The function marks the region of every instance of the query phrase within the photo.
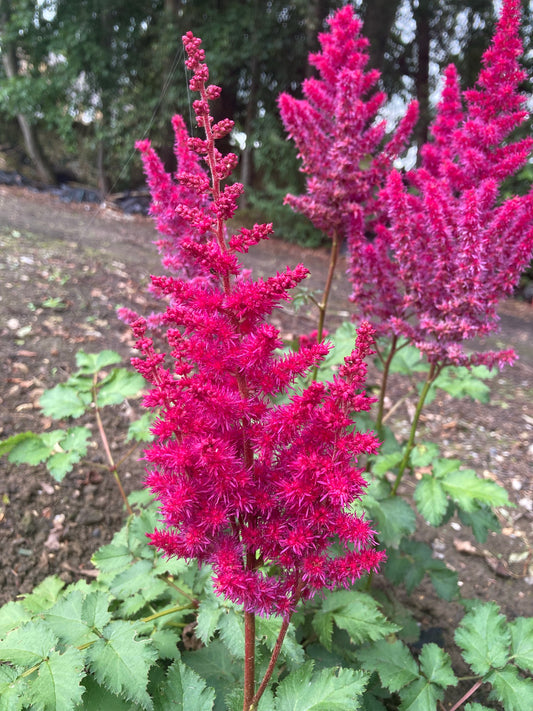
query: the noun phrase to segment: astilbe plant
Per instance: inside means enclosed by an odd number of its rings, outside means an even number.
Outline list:
[[[220,88],[207,83],[209,75],[200,41],[189,32],[183,39],[192,76],[190,88],[201,95],[193,104],[198,126],[205,132],[205,139],[190,138],[188,146],[206,161],[211,178],[210,185],[199,174],[192,160],[192,172],[179,171],[176,178],[180,187],[173,190],[148,148],[143,152],[155,169],[150,168],[152,194],[164,196],[166,211],[174,212],[190,226],[190,235],[180,239],[180,252],[200,278],[152,277],[155,290],[170,297],[163,319],[169,353],[158,353],[142,317],[132,324],[141,356],[132,362],[152,386],[144,403],[158,412],[152,446],[144,453],[150,469],[146,483],[160,500],[161,526],[150,538],[167,555],[189,558],[212,566],[215,591],[245,608],[245,710],[257,702],[271,674],[292,614],[299,600],[309,599],[319,591],[352,584],[358,577],[376,569],[385,554],[374,549],[373,533],[368,521],[348,512],[347,506],[363,494],[365,483],[357,463],[359,455],[377,452],[378,442],[373,433],[354,431],[352,414],[369,409],[373,401],[364,393],[365,357],[372,353],[373,330],[366,322],[360,326],[355,349],[330,383],[313,383],[302,391],[295,388],[297,379],[319,363],[328,352],[328,344],[314,342],[289,355],[280,355],[280,333],[265,319],[309,273],[301,264],[262,281],[245,276],[237,255],[272,233],[272,225],[257,225],[226,237],[225,223],[234,215],[242,188],[238,183],[222,185],[237,163],[235,155],[221,155],[214,142],[232,130],[232,121],[213,123],[209,103],[220,95]],[[254,683],[254,615],[282,615],[283,625],[266,675],[256,694]]]
[[[410,103],[405,115],[392,135],[387,137],[386,121],[377,117],[387,97],[375,88],[381,74],[376,70],[365,70],[369,59],[367,38],[361,35],[362,23],[349,4],[329,18],[330,32],[319,34],[322,52],[309,55],[309,63],[317,69],[319,77],[309,77],[302,84],[304,99],[298,100],[285,93],[279,96],[280,115],[290,138],[295,141],[302,163],[301,171],[307,174],[306,195],[287,195],[285,200],[294,210],[303,214],[332,241],[330,269],[320,309],[318,336],[320,341],[331,282],[340,244],[358,227],[361,239],[381,221],[384,215],[379,194],[394,161],[405,148],[418,114],[417,102]]]
[[[446,69],[444,90],[431,131],[433,140],[421,149],[421,166],[403,176],[393,169],[381,194],[388,213],[388,222],[377,226],[375,239],[369,243],[357,229],[349,236],[350,276],[353,286],[352,298],[357,316],[370,319],[379,333],[396,338],[403,337],[418,347],[433,365],[506,364],[515,359],[513,350],[467,354],[464,349],[464,342],[497,330],[496,305],[502,297],[511,294],[531,256],[533,248],[533,193],[502,199],[502,183],[527,162],[533,143],[532,137],[514,141],[511,133],[526,119],[525,96],[518,91],[525,76],[518,63],[522,48],[519,36],[520,0],[505,0],[493,43],[483,56],[483,66],[475,88],[461,93],[456,69],[452,64]]]

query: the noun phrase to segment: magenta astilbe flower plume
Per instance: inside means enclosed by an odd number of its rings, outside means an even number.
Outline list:
[[[296,143],[302,163],[302,171],[308,175],[306,194],[301,196],[286,195],[286,202],[296,211],[305,214],[316,227],[332,238],[344,239],[354,228],[369,229],[379,218],[378,189],[382,186],[394,160],[405,148],[417,117],[417,103],[413,102],[392,136],[386,140],[386,121],[375,119],[387,96],[375,88],[380,74],[377,70],[366,71],[368,39],[361,35],[362,23],[349,4],[335,12],[329,20],[330,32],[318,35],[322,51],[309,56],[309,63],[317,68],[320,78],[307,78],[302,85],[304,100],[298,100],[286,94],[281,94],[278,101],[282,120],[289,135]],[[354,222],[352,218],[354,212],[360,213],[364,206],[365,219]]]
[[[207,84],[209,74],[199,40],[189,33],[183,39],[193,77],[189,86],[201,96],[193,105],[199,126],[205,131],[205,139],[191,139],[188,145],[206,160],[211,178],[210,186],[196,179],[185,182],[195,197],[185,204],[179,215],[206,238],[202,242],[191,237],[182,240],[181,248],[199,271],[210,275],[210,279],[185,280],[173,276],[153,277],[154,287],[169,298],[164,321],[169,352],[159,354],[147,332],[146,320],[139,318],[133,326],[141,356],[132,362],[152,386],[144,404],[159,411],[153,428],[154,442],[144,455],[149,464],[147,483],[160,501],[161,524],[150,539],[167,554],[195,559],[212,566],[216,590],[252,613],[290,615],[300,598],[308,598],[321,589],[347,585],[378,566],[384,555],[375,549],[370,523],[349,512],[348,505],[363,494],[365,484],[358,457],[376,452],[379,444],[373,433],[354,431],[352,414],[369,409],[373,401],[364,393],[365,357],[372,352],[372,328],[366,323],[359,328],[356,346],[333,381],[298,389],[295,382],[323,359],[330,348],[324,343],[311,343],[290,354],[280,355],[280,334],[266,319],[309,273],[302,265],[256,281],[245,275],[237,255],[270,234],[272,225],[257,225],[226,238],[225,222],[234,214],[242,185],[221,185],[236,164],[235,156],[221,156],[214,141],[230,129],[227,121],[213,125],[208,103],[219,94],[219,88]],[[159,189],[159,179],[154,171],[154,193]]]
[[[509,134],[527,117],[524,109],[525,97],[517,90],[525,75],[518,63],[521,47],[519,36],[520,0],[506,0],[491,47],[484,53],[482,70],[475,88],[461,94],[455,67],[447,67],[444,89],[432,129],[433,141],[422,148],[422,166],[407,175],[408,188],[398,172],[392,171],[382,195],[388,210],[389,225],[378,227],[375,242],[363,244],[359,239],[352,240],[350,273],[354,288],[352,296],[358,315],[372,320],[381,333],[405,336],[425,353],[431,362],[466,365],[476,363],[503,365],[515,359],[513,350],[468,354],[464,351],[463,342],[489,333],[497,329],[496,305],[499,299],[512,292],[533,251],[533,192],[521,197],[502,198],[502,182],[526,163],[533,144],[532,138],[513,141]]]

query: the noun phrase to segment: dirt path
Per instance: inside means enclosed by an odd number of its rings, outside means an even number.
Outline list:
[[[161,273],[160,262],[152,243],[155,233],[150,220],[88,205],[66,205],[56,198],[22,189],[0,187],[0,439],[28,430],[41,431],[51,425],[37,406],[41,392],[69,376],[77,349],[94,352],[110,347],[129,359],[132,345],[128,329],[115,318],[115,306],[123,305],[145,313],[150,310],[145,288],[150,273]],[[476,544],[468,531],[455,520],[438,531],[428,528],[423,534],[437,554],[458,571],[465,595],[497,600],[508,615],[533,615],[533,575],[529,567],[533,533],[533,307],[510,300],[500,307],[502,332],[491,340],[494,347],[513,345],[522,357],[516,367],[507,369],[492,381],[492,402],[488,405],[439,397],[428,410],[424,423],[425,437],[439,443],[443,454],[457,457],[480,474],[504,484],[517,508],[500,512],[503,534],[491,536],[485,545]],[[102,474],[103,456],[98,447],[91,453],[96,465],[82,465],[58,486],[41,467],[16,466],[0,458],[0,603],[28,590],[48,574],[57,573],[68,582],[90,574],[90,554],[110,538],[124,517],[111,478]],[[252,249],[246,264],[258,275],[268,275],[302,261],[311,271],[308,288],[320,290],[328,264],[326,252],[306,250],[276,239]],[[412,597],[422,625],[444,625],[444,614],[453,625],[454,606],[440,609],[429,588],[421,586]],[[285,335],[307,332],[317,323],[312,307],[297,312],[276,313],[274,319]],[[330,319],[333,326],[349,316],[348,285],[341,266],[333,287]],[[112,447],[119,451],[135,402],[106,418]],[[133,461],[124,475],[128,489],[139,487],[143,474],[142,464]],[[412,404],[408,401],[397,412],[397,426],[406,428]],[[458,549],[465,540],[474,544],[474,553],[461,553]],[[60,527],[55,540],[49,536],[55,525]]]

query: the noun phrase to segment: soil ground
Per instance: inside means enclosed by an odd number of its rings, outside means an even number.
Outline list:
[[[132,354],[129,329],[114,316],[117,304],[148,314],[150,307],[145,289],[150,273],[162,273],[159,258],[152,242],[156,233],[149,218],[126,216],[104,206],[64,204],[56,197],[19,188],[0,188],[0,440],[27,430],[39,432],[53,426],[37,406],[41,393],[73,373],[75,352],[114,349],[127,361]],[[515,507],[498,511],[502,532],[490,535],[485,545],[476,543],[470,532],[455,519],[440,529],[422,528],[421,536],[433,546],[434,553],[458,573],[464,596],[496,601],[510,618],[533,615],[533,408],[533,306],[513,299],[501,304],[501,332],[491,339],[490,347],[515,347],[521,358],[516,366],[504,370],[491,381],[492,400],[487,406],[470,400],[455,401],[443,394],[425,411],[422,436],[438,443],[444,455],[457,457],[481,475],[505,486]],[[90,558],[95,549],[109,541],[125,517],[113,478],[104,471],[105,461],[94,423],[83,420],[95,434],[89,462],[80,466],[57,485],[44,468],[15,465],[0,458],[0,604],[28,591],[49,574],[55,573],[68,582],[93,574]],[[302,261],[311,271],[308,288],[320,290],[327,270],[328,254],[321,250],[309,250],[275,239],[254,248],[246,261],[257,276],[265,276]],[[425,584],[415,590],[409,602],[422,628],[444,629],[448,635],[462,612],[458,605],[442,604]],[[104,422],[113,451],[120,455],[128,423],[138,410],[138,403],[132,401],[123,407],[104,410]],[[315,328],[316,316],[310,306],[297,311],[276,312],[274,321],[285,336],[306,333]],[[330,312],[330,330],[349,316],[349,286],[341,263],[334,282]],[[121,474],[128,491],[141,487],[144,465],[133,457]],[[409,398],[395,412],[395,427],[406,430],[414,407]]]

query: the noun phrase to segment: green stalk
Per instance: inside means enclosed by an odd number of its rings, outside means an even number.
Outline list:
[[[416,431],[425,400],[432,384],[440,372],[442,367],[432,363],[431,367],[423,387],[417,404],[409,437],[404,456],[399,466],[399,470],[391,490],[392,496],[396,495],[398,488],[408,464],[411,452],[414,447]]]

